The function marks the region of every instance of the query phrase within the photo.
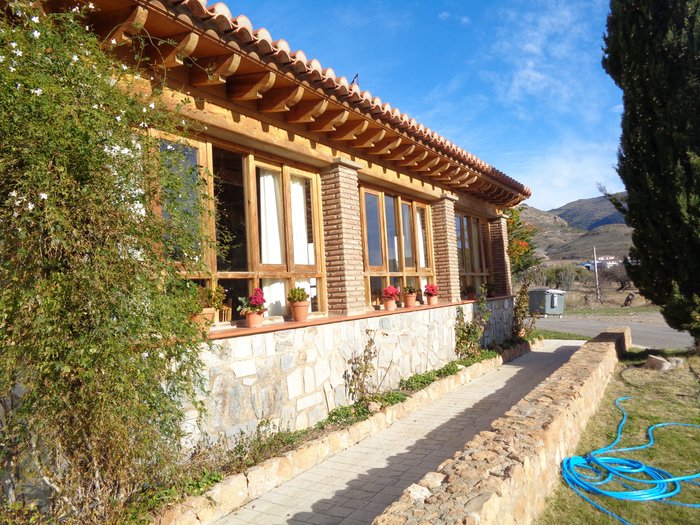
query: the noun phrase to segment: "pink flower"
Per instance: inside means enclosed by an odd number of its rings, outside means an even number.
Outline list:
[[[438,296],[439,294],[439,289],[438,285],[431,283],[425,285],[425,295],[428,296]]]
[[[400,293],[399,289],[391,285],[390,285],[383,289],[383,298],[386,300],[397,300],[400,294]]]

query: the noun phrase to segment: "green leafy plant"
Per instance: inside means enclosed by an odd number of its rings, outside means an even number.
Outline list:
[[[113,45],[86,29],[82,12],[41,11],[41,3],[18,1],[5,4],[0,12],[0,168],[0,349],[0,397],[5,415],[0,420],[0,470],[6,478],[0,501],[2,508],[32,507],[42,497],[42,523],[114,523],[129,501],[146,486],[182,477],[182,400],[194,398],[200,381],[202,330],[189,316],[199,308],[198,284],[181,278],[183,274],[205,274],[202,254],[214,241],[202,237],[200,226],[207,210],[203,179],[192,157],[194,150],[183,141],[157,139],[148,129],[174,134],[188,133],[177,114],[163,110],[157,79],[145,82],[139,70],[122,65],[107,53]]]
[[[417,293],[417,289],[411,284],[406,284],[408,285],[404,286],[403,291],[405,294],[415,294]]]
[[[291,303],[300,302],[306,302],[309,298],[309,296],[305,289],[298,287],[290,289],[287,295],[287,301]]]
[[[199,296],[199,303],[201,308],[213,308],[218,309],[222,307],[225,297],[225,289],[219,285],[213,288],[200,286],[198,290]]]
[[[529,295],[528,291],[532,280],[531,276],[526,272],[514,301],[512,333],[512,337],[519,339],[528,339],[531,335],[535,327],[536,317],[530,316],[529,309]]]
[[[464,311],[461,306],[457,307],[457,311],[455,325],[455,341],[456,339],[455,353],[461,358],[478,354],[481,347],[481,341],[491,315],[486,298],[485,287],[483,284],[478,300],[474,304],[472,314],[472,320],[468,322],[465,320]]]
[[[367,329],[366,333],[368,337],[366,344],[362,351],[347,361],[351,368],[347,372],[347,383],[348,391],[354,398],[357,402],[366,400],[376,392],[376,388],[373,384],[374,361],[377,356],[377,350],[375,342],[376,331]]]
[[[252,313],[257,313],[266,311],[264,294],[262,288],[255,288],[250,296],[244,297],[239,297],[240,304],[237,309],[241,316],[245,316]]]

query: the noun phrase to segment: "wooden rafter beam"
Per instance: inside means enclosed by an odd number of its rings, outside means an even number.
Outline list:
[[[415,155],[408,157],[403,160],[397,161],[397,165],[404,167],[410,167],[415,166],[422,161],[428,156],[428,151],[424,150],[423,151]]]
[[[326,110],[328,106],[328,100],[324,99],[319,99],[317,100],[303,100],[294,106],[290,111],[285,114],[285,120],[290,123],[296,124],[301,123],[307,123],[314,122],[318,116],[323,114]]]
[[[305,89],[301,86],[294,86],[272,89],[264,93],[263,98],[258,103],[258,108],[261,112],[266,113],[282,112],[287,111],[301,100]]]
[[[329,110],[315,118],[316,119],[307,126],[310,131],[321,132],[327,132],[335,130],[339,126],[346,122],[349,116],[349,112],[343,109],[337,110]]]
[[[412,170],[416,172],[427,172],[431,170],[431,168],[438,164],[440,161],[440,157],[429,157],[424,161],[417,164]]]
[[[370,148],[375,146],[379,142],[383,139],[386,134],[386,130],[382,129],[373,128],[366,131],[357,137],[356,141],[351,144],[353,148]]]
[[[262,98],[263,93],[271,89],[274,84],[276,77],[274,73],[267,71],[262,73],[239,75],[235,75],[229,78],[227,82],[227,94],[229,99],[236,100],[256,100]]]
[[[402,141],[402,137],[392,137],[384,140],[377,143],[372,147],[367,150],[367,153],[374,155],[383,155],[388,154],[395,149],[401,145]]]
[[[404,159],[415,151],[416,146],[413,144],[406,144],[395,149],[388,154],[383,156],[384,159],[390,161],[399,161]]]
[[[196,48],[199,42],[199,34],[194,32],[188,32],[171,36],[167,38],[167,42],[156,47],[153,53],[153,61],[154,65],[169,69],[184,65],[184,58],[190,56]]]
[[[341,126],[337,127],[335,131],[329,132],[328,137],[333,140],[348,141],[354,140],[368,128],[369,122],[363,119],[361,120],[349,120]]]
[[[136,6],[129,14],[125,20],[115,25],[109,32],[107,39],[109,42],[113,41],[117,44],[131,43],[131,38],[142,31],[148,16],[148,10],[141,6]],[[110,24],[114,25],[114,21],[110,20]]]
[[[434,166],[429,170],[429,175],[430,173],[431,177],[435,177],[439,175],[449,168],[451,167],[451,165],[449,161],[444,161],[440,164],[438,164]]]
[[[232,54],[227,56],[221,56],[197,60],[194,64],[189,76],[190,84],[197,87],[219,85],[225,84],[227,78],[233,75],[239,67],[241,62],[241,56],[237,54]]]

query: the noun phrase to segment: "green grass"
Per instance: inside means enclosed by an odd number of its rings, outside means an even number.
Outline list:
[[[617,373],[610,383],[598,410],[589,422],[575,453],[581,455],[609,444],[615,437],[620,415],[612,403],[620,396],[633,396],[631,400],[623,403],[629,418],[619,446],[632,446],[646,443],[646,429],[654,423],[669,422],[700,423],[700,407],[698,400],[700,385],[697,374],[700,370],[700,357],[688,355],[682,350],[636,350],[631,352],[618,365]],[[656,445],[646,450],[621,453],[620,457],[634,458],[677,475],[691,474],[700,470],[700,429],[669,427],[655,431]],[[553,494],[548,498],[546,508],[535,525],[618,525],[617,521],[598,511],[560,481]],[[599,496],[593,499],[635,525],[684,525],[698,522],[698,510],[655,502],[625,502]],[[666,372],[656,372],[629,365],[642,362],[649,352],[671,356],[683,356],[688,359],[683,367]],[[700,488],[684,484],[680,501],[700,503]]]
[[[566,340],[590,340],[592,337],[579,334],[575,334],[566,332],[562,332],[550,330],[540,329],[536,328],[532,333],[532,337],[538,337],[543,339]]]
[[[567,308],[564,314],[571,315],[593,315],[616,316],[621,316],[630,315],[638,313],[650,313],[659,312],[659,307],[652,305],[645,306],[629,307],[617,307],[573,308]]]

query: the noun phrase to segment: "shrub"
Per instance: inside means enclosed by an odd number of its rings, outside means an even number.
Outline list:
[[[299,287],[295,287],[290,290],[287,295],[287,301],[291,303],[300,302],[306,302],[309,298],[309,296],[305,289]]]
[[[198,284],[182,279],[181,272],[202,274],[205,240],[201,236],[204,190],[197,168],[187,161],[187,146],[176,142],[161,142],[145,133],[147,127],[177,133],[181,118],[162,110],[159,96],[145,97],[134,75],[104,52],[109,46],[87,30],[80,13],[43,13],[35,3],[18,0],[0,10],[0,173],[0,349],[0,401],[6,416],[0,420],[0,469],[6,481],[0,503],[8,509],[47,500],[41,522],[112,523],[128,500],[145,485],[179,477],[182,401],[193,397],[199,377],[201,330],[188,316],[199,309]]]

